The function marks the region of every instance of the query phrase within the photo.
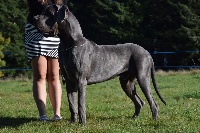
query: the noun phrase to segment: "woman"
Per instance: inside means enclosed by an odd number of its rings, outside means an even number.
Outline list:
[[[61,99],[62,91],[59,76],[58,50],[57,50],[59,43],[59,38],[51,37],[44,37],[42,33],[41,33],[35,28],[34,23],[34,16],[39,15],[40,15],[47,5],[49,4],[67,4],[66,1],[64,3],[60,0],[51,0],[53,1],[47,0],[28,0],[29,14],[27,18],[27,23],[25,27],[25,47],[28,57],[28,61],[32,63],[31,64],[33,71],[33,87],[32,85],[33,92],[33,96],[39,112],[40,120],[43,121],[47,121],[49,120],[46,114],[45,108],[46,104],[46,99],[47,95],[46,90],[46,79],[48,83],[48,85],[49,94],[54,113],[53,120],[61,120],[60,110],[61,106]]]

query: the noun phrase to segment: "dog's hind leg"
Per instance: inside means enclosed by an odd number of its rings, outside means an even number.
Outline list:
[[[77,88],[75,83],[71,82],[70,83],[67,79],[66,81],[66,88],[68,99],[70,112],[71,114],[70,122],[74,123],[75,121],[76,123],[78,113],[77,98]]]
[[[123,90],[126,94],[133,102],[135,106],[135,112],[133,116],[133,118],[137,117],[138,116],[140,112],[142,107],[144,104],[143,100],[140,98],[136,91],[136,89],[135,85],[136,79],[134,78],[130,80],[129,79],[125,79],[122,77],[119,78],[121,86]]]
[[[139,68],[142,68],[138,71],[137,78],[140,88],[141,86],[142,91],[144,94],[148,102],[149,103],[153,118],[156,120],[158,119],[158,108],[157,104],[154,99],[151,91],[150,80],[151,79],[150,74],[150,69],[146,68],[146,65],[145,68],[141,67]]]

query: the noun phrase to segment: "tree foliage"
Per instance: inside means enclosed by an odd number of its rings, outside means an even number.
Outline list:
[[[168,51],[193,50],[197,50],[200,48],[199,45],[199,21],[200,19],[197,13],[196,15],[194,9],[190,7],[192,6],[189,6],[190,2],[189,1],[185,1],[184,3],[180,1],[169,0],[165,1],[147,0],[142,2],[143,8],[143,16],[144,16],[143,20],[141,24],[141,30],[143,37],[141,40],[143,40],[144,45],[148,50],[153,51]],[[187,64],[191,58],[189,54],[185,54],[185,55],[181,57],[175,56],[171,59],[175,62],[171,63],[177,65],[176,61],[182,60],[182,64],[188,65]]]
[[[8,45],[10,42],[10,38],[5,39],[2,35],[2,33],[0,33],[0,68],[5,66],[6,64],[5,60],[3,60],[4,56],[3,52],[2,52],[6,45]],[[4,76],[3,75],[3,74],[0,70],[0,77]]]
[[[141,20],[141,16],[137,15],[139,14],[140,4],[133,0],[130,0],[126,2],[122,2],[110,0],[89,0],[82,2],[78,1],[74,0],[76,1],[71,2],[71,10],[74,11],[75,15],[78,19],[80,23],[85,36],[91,39],[100,45],[113,44],[119,43],[136,41],[138,37],[137,29],[139,28],[139,24]]]
[[[26,0],[14,0],[16,1],[10,0],[1,0],[0,7],[0,31],[2,32],[3,36],[8,37],[11,39],[10,46],[9,44],[6,48],[5,46],[4,52],[11,52],[11,54],[6,56],[5,57],[6,63],[7,61],[6,68],[23,68],[28,66],[25,52],[24,47],[24,27],[26,22],[27,10]]]
[[[100,45],[104,45],[131,42],[139,44],[149,51],[172,51],[195,50],[200,50],[200,0],[187,0],[183,1],[171,0],[147,0],[143,1],[135,0],[86,0],[84,1],[74,0],[69,2],[69,9],[72,11],[79,21],[83,31],[84,36]],[[4,52],[11,52],[12,54],[5,56],[4,59],[6,62],[6,68],[25,68],[30,67],[27,58],[24,47],[24,27],[26,23],[26,18],[28,11],[26,0],[1,0],[0,7],[0,33],[7,38],[9,37],[11,40],[10,44],[4,48]],[[170,58],[171,62],[171,65],[188,65],[190,61],[199,59],[199,53],[188,53],[183,56],[174,56],[170,57],[166,55],[164,58]],[[158,56],[153,56],[158,66],[160,59]],[[179,61],[179,64],[175,63]]]

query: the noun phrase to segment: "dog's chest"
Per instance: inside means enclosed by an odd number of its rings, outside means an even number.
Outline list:
[[[78,48],[75,48],[67,51],[65,51],[67,52],[63,54],[63,57],[64,61],[63,62],[67,70],[70,71],[74,70],[76,71],[80,71],[84,70],[87,65],[88,63],[89,65],[89,56],[88,52],[82,50]]]

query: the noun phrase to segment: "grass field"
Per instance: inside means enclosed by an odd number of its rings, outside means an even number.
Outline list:
[[[87,112],[87,125],[82,125],[77,123],[73,124],[69,124],[69,114],[67,98],[65,88],[63,87],[62,113],[63,119],[58,122],[42,122],[38,121],[38,113],[32,96],[31,85],[32,84],[30,79],[23,78],[0,80],[0,132],[3,133],[19,133],[17,132],[32,133],[38,132],[45,133],[55,132],[62,133],[80,133],[84,132],[105,133],[133,133],[131,132],[140,133],[152,133],[150,132],[165,133],[167,132],[172,133],[180,132],[185,133],[196,133],[200,132],[200,71],[194,71],[168,72],[158,71],[156,74],[158,84],[160,92],[167,103],[165,106],[158,98],[152,86],[152,90],[155,98],[159,106],[159,120],[155,122],[152,118],[149,106],[139,87],[137,85],[137,91],[145,102],[145,104],[139,117],[135,119],[131,119],[134,112],[134,105],[121,89],[117,78],[109,81],[93,85],[87,86],[87,98],[86,102]],[[47,114],[51,119],[53,116],[52,108],[51,106],[48,97],[47,110]]]

